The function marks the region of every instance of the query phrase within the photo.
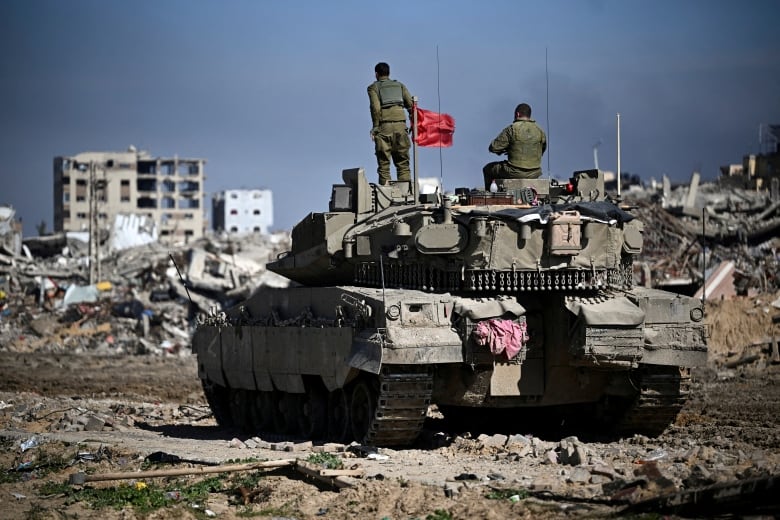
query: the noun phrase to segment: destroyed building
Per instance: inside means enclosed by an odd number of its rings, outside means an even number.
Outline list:
[[[702,183],[700,174],[694,171],[689,183],[673,187],[665,176],[662,186],[626,191],[624,201],[635,206],[638,216],[645,222],[643,250],[636,267],[637,277],[643,284],[709,299],[761,292],[772,292],[780,289],[780,155],[778,147],[779,125],[770,125],[762,146],[767,153],[744,156],[742,164],[722,166],[720,177],[713,182]]]
[[[16,219],[16,213],[13,207],[10,206],[0,205],[0,252],[5,251],[9,253],[18,255],[21,251],[22,235],[22,227],[21,222]]]
[[[118,214],[134,214],[151,218],[159,231],[159,239],[164,243],[183,242],[203,237],[207,223],[203,213],[204,201],[205,159],[172,157],[154,157],[131,146],[124,152],[85,152],[70,156],[59,156],[54,158],[54,232],[71,231],[86,231],[95,227],[107,231]]]
[[[213,229],[218,232],[239,233],[256,233],[267,234],[269,229],[273,224],[273,203],[271,190],[265,189],[232,189],[215,193],[212,197],[212,215]]]

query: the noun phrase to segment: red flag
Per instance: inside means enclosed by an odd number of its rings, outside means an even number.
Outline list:
[[[417,106],[417,134],[416,143],[422,147],[451,147],[453,143],[453,137],[455,126],[454,119],[449,114],[438,113],[422,109]]]

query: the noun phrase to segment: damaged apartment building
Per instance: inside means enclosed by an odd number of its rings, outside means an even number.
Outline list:
[[[95,227],[106,231],[118,215],[132,215],[149,218],[153,221],[160,241],[168,243],[189,241],[203,236],[207,225],[204,215],[204,169],[205,159],[173,157],[153,157],[145,151],[137,151],[132,145],[126,152],[86,152],[71,156],[59,156],[54,159],[54,231],[86,231]]]

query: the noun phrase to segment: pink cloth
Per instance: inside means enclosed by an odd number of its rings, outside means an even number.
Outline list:
[[[528,340],[527,331],[527,327],[525,321],[519,324],[511,320],[497,319],[488,319],[479,322],[476,327],[473,334],[476,342],[480,345],[487,345],[493,354],[499,354],[505,352],[509,360],[513,359],[524,347]]]

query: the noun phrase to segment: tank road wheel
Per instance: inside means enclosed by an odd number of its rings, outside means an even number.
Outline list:
[[[350,406],[350,417],[352,434],[357,442],[362,443],[366,443],[368,439],[370,428],[374,419],[377,399],[377,395],[367,380],[359,380],[353,388]]]
[[[282,411],[285,404],[284,399],[285,393],[277,391],[271,392],[272,418],[273,429],[275,433],[284,434],[290,431],[291,427],[288,423],[286,414]]]
[[[230,395],[229,408],[233,423],[237,427],[246,432],[250,431],[252,426],[250,418],[250,392],[243,389],[230,389]]]
[[[327,415],[328,429],[327,438],[335,442],[346,442],[348,439],[350,428],[349,413],[349,409],[346,392],[340,388],[329,393],[327,405],[328,407]]]
[[[253,428],[257,431],[266,431],[273,427],[274,402],[272,392],[262,391],[252,393],[252,399],[253,403],[252,410],[252,422]]]
[[[286,392],[275,392],[274,428],[276,433],[285,434],[289,434],[296,433],[298,428],[298,416],[301,410],[300,395]]]
[[[313,439],[321,439],[326,432],[327,426],[327,400],[325,394],[316,387],[309,387],[300,400],[301,410],[298,419],[299,428],[304,438]]]
[[[208,379],[202,379],[202,385],[205,396],[213,415],[219,426],[224,427],[230,427],[234,425],[231,415],[229,405],[229,389],[215,383]]]

